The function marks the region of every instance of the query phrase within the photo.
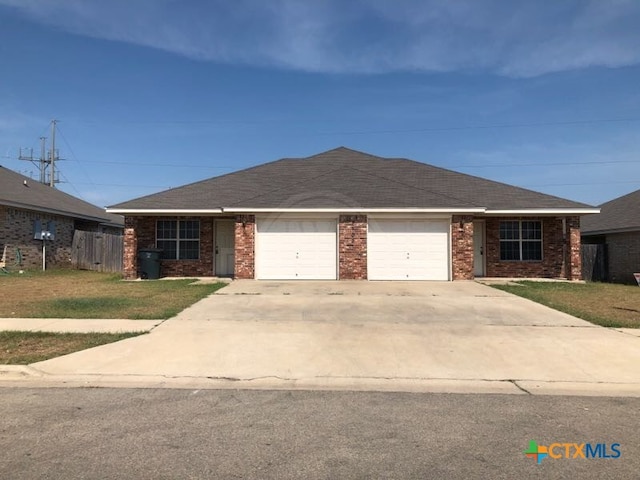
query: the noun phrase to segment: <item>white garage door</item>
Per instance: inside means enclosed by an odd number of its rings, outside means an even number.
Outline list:
[[[368,279],[373,280],[449,280],[449,221],[441,220],[402,220],[370,219],[369,223],[367,244],[368,260]]]
[[[272,279],[276,280],[295,279],[336,279],[337,263],[337,241],[336,237],[337,225],[336,220],[325,220],[259,219],[257,224],[256,263],[256,273],[258,279]]]

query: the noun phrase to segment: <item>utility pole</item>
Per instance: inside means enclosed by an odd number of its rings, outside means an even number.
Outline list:
[[[51,123],[51,153],[50,160],[51,164],[50,181],[50,186],[55,188],[55,167],[56,155],[55,144],[56,126],[57,120],[53,119]]]
[[[46,167],[46,137],[40,137],[41,144],[40,163],[40,183],[46,184],[46,177],[45,173]]]
[[[61,160],[58,155],[55,148],[56,136],[56,128],[57,120],[51,120],[51,148],[47,156],[46,145],[46,137],[40,137],[41,147],[40,157],[37,161],[33,156],[33,149],[25,149],[24,155],[22,147],[21,149],[20,147],[18,159],[20,160],[29,161],[39,169],[39,182],[54,187],[56,183],[59,183],[59,179],[56,178],[56,171],[55,162]],[[47,169],[51,166],[48,180],[47,177]]]

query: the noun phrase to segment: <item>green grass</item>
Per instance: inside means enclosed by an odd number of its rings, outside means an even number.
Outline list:
[[[640,328],[640,288],[636,286],[601,283],[538,282],[526,281],[521,281],[514,285],[490,285],[495,288],[526,298],[601,326],[619,328]]]
[[[120,333],[116,334],[106,333],[61,333],[14,331],[0,331],[0,364],[29,364],[68,354],[78,351],[140,335],[140,333]]]
[[[194,284],[194,279],[142,281],[123,281],[120,275],[74,270],[50,270],[45,272],[29,271],[0,276],[0,290],[2,294],[0,305],[0,318],[112,318],[135,319],[165,319],[174,316],[189,306],[226,285],[222,283]]]

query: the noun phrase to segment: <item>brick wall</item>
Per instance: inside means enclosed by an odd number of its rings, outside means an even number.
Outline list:
[[[473,216],[469,215],[465,216],[455,215],[452,218],[451,230],[452,260],[452,280],[469,280],[474,278],[474,252],[473,237],[474,233]]]
[[[137,231],[138,217],[125,216],[125,222],[123,244],[123,275],[125,279],[131,280],[138,277],[137,266],[137,254],[138,246]]]
[[[124,276],[128,279],[139,278],[137,252],[142,248],[156,248],[156,220],[198,220],[200,224],[200,245],[199,260],[161,260],[160,275],[164,277],[171,276],[186,277],[191,276],[213,276],[213,217],[195,217],[191,216],[179,217],[159,217],[125,217],[124,246]]]
[[[235,220],[235,279],[255,279],[255,232],[256,228],[255,215],[238,215]]]
[[[74,230],[74,219],[69,217],[54,215],[10,207],[0,206],[0,257],[6,246],[7,254],[6,263],[9,268],[33,269],[42,267],[42,241],[33,239],[34,222],[38,220],[44,223],[54,220],[56,231],[55,240],[46,242],[46,263],[48,267],[71,267],[71,248]],[[16,256],[18,249],[21,256],[21,265],[16,265]]]
[[[559,278],[577,279],[581,278],[579,217],[568,217],[566,221],[567,228],[566,245],[563,234],[563,217],[519,218],[508,217],[510,218],[486,218],[486,273],[488,277],[506,277]],[[542,221],[543,237],[543,261],[500,261],[499,222],[510,220],[533,220]],[[566,260],[566,273],[564,266]]]
[[[625,232],[625,233],[606,234],[606,240],[608,252],[608,263],[609,281],[617,283],[636,284],[633,273],[640,272],[640,232]]]
[[[568,256],[567,261],[568,270],[564,275],[570,280],[581,280],[582,276],[581,259],[581,246],[580,223],[580,217],[567,217],[566,222],[566,235],[567,249],[566,251]]]
[[[338,232],[339,279],[363,280],[367,278],[367,215],[342,215],[339,217]]]

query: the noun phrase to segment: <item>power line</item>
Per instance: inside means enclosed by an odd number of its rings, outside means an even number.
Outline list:
[[[81,162],[79,160],[73,149],[67,140],[65,136],[58,126],[58,132],[62,138],[65,143],[75,162],[77,162],[86,178],[89,180],[90,184],[93,184],[93,181],[89,175],[83,167]]]
[[[586,120],[549,122],[514,123],[508,124],[475,125],[463,126],[436,127],[403,129],[371,130],[332,132],[321,132],[320,135],[356,135],[379,134],[408,133],[419,133],[449,131],[473,130],[486,129],[521,128],[533,127],[556,126],[583,125],[622,122],[631,122],[640,121],[640,117],[632,117],[628,118]]]
[[[586,125],[607,123],[630,122],[640,121],[640,117],[617,118],[582,120],[550,121],[511,123],[480,125],[472,125],[414,128],[400,129],[363,130],[349,131],[317,132],[321,135],[355,135],[401,133],[414,133],[448,131],[483,129],[520,128],[554,126]],[[116,120],[119,124],[148,125],[252,125],[261,125],[285,123],[288,121],[277,121],[271,120],[259,121],[239,120],[235,121],[227,120],[200,120],[174,119],[172,120]],[[91,120],[84,121],[79,120],[75,123],[90,124],[101,124],[106,122]]]
[[[575,166],[592,165],[615,164],[619,164],[640,163],[640,160],[612,160],[610,161],[597,161],[575,162],[538,163],[514,163],[492,164],[475,165],[473,164],[459,165],[447,166],[447,168],[482,168],[505,167],[534,167],[557,166]]]
[[[228,170],[233,169],[238,167],[226,166],[218,166],[204,165],[186,164],[182,163],[180,164],[158,163],[134,162],[112,161],[85,161],[85,163],[105,164],[124,165],[148,166],[161,167],[176,167],[199,168],[203,168],[219,170]]]

